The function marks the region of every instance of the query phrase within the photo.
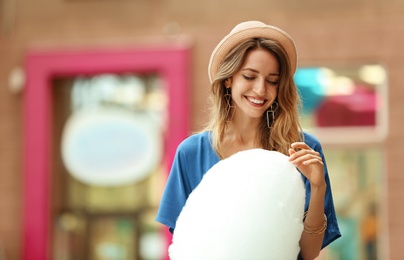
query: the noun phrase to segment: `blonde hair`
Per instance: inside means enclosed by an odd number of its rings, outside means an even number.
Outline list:
[[[204,131],[211,131],[212,135],[212,147],[222,159],[222,142],[226,128],[227,103],[223,96],[226,93],[225,84],[226,79],[233,76],[241,67],[247,53],[252,50],[261,48],[267,50],[275,55],[279,63],[280,73],[278,92],[276,100],[280,106],[275,113],[275,117],[272,128],[269,130],[265,112],[262,117],[259,132],[259,138],[260,148],[277,151],[287,155],[290,145],[294,142],[303,140],[303,138],[298,116],[298,110],[301,105],[300,98],[291,73],[290,64],[288,57],[284,49],[275,41],[268,39],[257,38],[253,39],[248,39],[237,46],[228,53],[224,60],[220,65],[219,69],[212,81],[211,87],[210,108],[210,120]]]

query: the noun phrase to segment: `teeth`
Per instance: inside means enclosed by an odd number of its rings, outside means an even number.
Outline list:
[[[248,100],[253,103],[258,104],[263,104],[264,102],[264,100],[257,99],[250,97],[248,97]]]

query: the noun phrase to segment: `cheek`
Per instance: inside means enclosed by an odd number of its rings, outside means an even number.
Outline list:
[[[269,90],[269,92],[272,98],[275,99],[277,97],[278,93],[278,87],[271,87]]]
[[[246,91],[247,88],[246,87],[244,84],[237,83],[233,83],[231,89],[232,96],[235,97],[239,96],[241,94]]]

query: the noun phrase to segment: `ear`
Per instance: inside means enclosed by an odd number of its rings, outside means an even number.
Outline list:
[[[232,78],[227,78],[225,81],[225,86],[226,88],[230,88],[232,83]]]

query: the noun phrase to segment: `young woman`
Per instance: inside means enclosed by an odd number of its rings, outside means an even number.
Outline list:
[[[326,164],[320,143],[315,137],[302,131],[298,118],[298,111],[300,100],[293,78],[297,64],[297,52],[293,39],[281,29],[256,21],[239,23],[217,46],[212,53],[208,69],[212,92],[210,122],[204,131],[189,137],[179,145],[166,186],[156,220],[169,227],[172,233],[175,228],[175,223],[189,195],[202,179],[203,175],[216,163],[240,151],[256,148],[271,150],[285,154],[303,175],[306,188],[306,200],[303,230],[300,241],[300,259],[313,259],[319,255],[320,250],[340,236],[333,203],[331,189]]]

